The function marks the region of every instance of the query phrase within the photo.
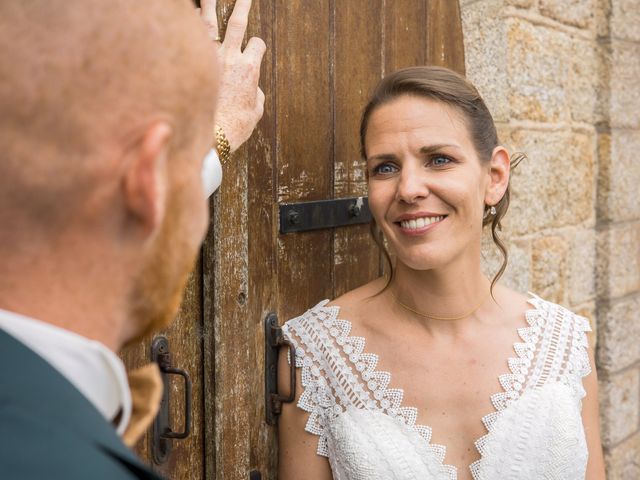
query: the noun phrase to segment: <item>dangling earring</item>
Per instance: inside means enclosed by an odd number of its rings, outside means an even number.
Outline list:
[[[483,219],[487,219],[490,216],[495,216],[497,212],[495,206],[491,206],[489,209],[485,210],[485,212],[483,218]]]

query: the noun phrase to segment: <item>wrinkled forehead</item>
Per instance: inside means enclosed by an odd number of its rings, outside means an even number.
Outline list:
[[[398,144],[420,148],[434,144],[457,144],[463,146],[471,145],[469,134],[463,115],[459,110],[440,101],[405,95],[392,100],[381,105],[371,114],[365,139],[367,157],[388,153],[381,151],[395,148]]]

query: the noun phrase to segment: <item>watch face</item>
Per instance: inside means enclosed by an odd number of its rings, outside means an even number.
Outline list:
[[[205,157],[202,163],[201,175],[202,179],[203,190],[206,197],[207,198],[213,194],[220,185],[222,178],[222,170],[218,154],[215,148],[212,148]]]

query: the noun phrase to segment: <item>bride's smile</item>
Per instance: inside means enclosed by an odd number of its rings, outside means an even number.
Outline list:
[[[400,229],[403,234],[414,236],[423,234],[432,230],[445,219],[448,215],[440,215],[427,212],[419,212],[417,213],[401,215],[395,223]]]

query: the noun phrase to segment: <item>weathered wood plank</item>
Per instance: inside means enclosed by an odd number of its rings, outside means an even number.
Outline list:
[[[382,57],[383,44],[381,28],[371,28],[379,23],[384,8],[382,0],[341,2],[334,19],[336,33],[334,49],[334,83],[336,103],[334,124],[335,148],[334,196],[338,198],[348,196],[367,196],[366,165],[360,156],[359,141],[359,130],[361,113],[383,70]],[[334,296],[338,296],[376,277],[379,272],[379,262],[377,248],[371,239],[367,225],[335,229],[334,237]]]
[[[429,64],[445,66],[465,75],[465,62],[463,36],[459,2],[455,0],[427,0],[427,28],[426,57]]]
[[[186,370],[190,375],[193,383],[192,396],[192,431],[188,439],[173,441],[173,452],[167,463],[160,466],[151,463],[151,436],[149,431],[134,449],[149,464],[168,478],[204,479],[203,437],[204,433],[203,384],[201,333],[202,310],[201,267],[199,259],[190,277],[179,313],[172,325],[157,334],[167,337],[170,346],[172,365]],[[181,430],[184,424],[184,387],[181,379],[170,378],[172,429]],[[134,369],[150,362],[150,346],[153,338],[148,338],[135,345],[128,348],[123,352],[122,357],[128,369]]]
[[[251,423],[247,432],[250,438],[249,464],[251,469],[261,472],[263,480],[277,480],[277,454],[276,429],[265,423],[264,381],[264,337],[262,321],[270,311],[277,311],[277,271],[276,244],[278,219],[274,206],[276,201],[274,175],[276,145],[275,130],[275,80],[273,65],[275,57],[274,32],[275,6],[271,0],[263,0],[254,4],[248,32],[264,39],[268,46],[261,73],[261,84],[267,97],[264,115],[248,145],[249,167],[248,171],[249,273],[248,297],[250,332],[250,355],[248,368],[252,373],[250,388],[251,409],[249,415]]]
[[[426,39],[426,0],[385,0],[385,21],[383,30],[385,49],[385,75],[399,69],[411,66],[424,65],[426,61],[425,49]]]
[[[213,334],[213,349],[207,347],[207,355],[214,354],[214,383],[208,386],[207,394],[215,397],[213,408],[206,414],[215,417],[214,438],[206,441],[215,444],[215,478],[244,478],[248,468],[249,439],[246,432],[250,424],[249,415],[250,407],[249,388],[252,374],[247,367],[249,363],[250,328],[247,301],[248,270],[247,185],[246,169],[247,165],[246,149],[234,154],[234,161],[227,165],[222,185],[215,199],[214,220],[213,224],[215,248],[213,254],[208,251],[205,268],[213,272],[213,283],[210,275],[205,281],[206,295],[210,297],[205,303],[207,313],[205,323],[213,322],[213,332],[208,328],[207,335]]]
[[[171,361],[173,366],[186,370],[190,375],[193,383],[192,396],[192,432],[186,440],[173,440],[173,452],[167,463],[158,469],[168,478],[205,479],[203,451],[204,430],[203,392],[202,347],[201,342],[202,302],[201,265],[199,261],[190,278],[179,315],[171,326],[164,334],[168,339],[171,352]],[[184,383],[180,377],[170,376],[170,389],[172,414],[171,427],[178,432],[183,429],[185,408]]]
[[[333,96],[330,81],[329,51],[333,40],[329,14],[332,3],[328,0],[276,0],[275,40],[276,56],[275,64],[276,86],[275,98],[277,122],[276,127],[277,149],[277,197],[279,202],[331,198],[333,178],[333,138],[331,128],[333,109]],[[332,295],[332,235],[329,230],[289,235],[280,235],[278,239],[278,310],[282,321],[298,314],[319,300]]]
[[[248,368],[251,337],[247,301],[248,272],[247,177],[247,149],[243,146],[224,167],[223,183],[213,199],[212,225],[204,251],[204,298],[205,363],[207,426],[205,445],[207,457],[207,478],[226,479],[247,478],[249,469],[249,437],[251,401],[249,387],[252,375]],[[233,8],[234,0],[219,1],[221,28],[223,32]]]
[[[205,478],[216,478],[216,417],[215,413],[216,403],[216,395],[215,370],[216,366],[215,333],[216,328],[215,315],[215,290],[218,286],[215,282],[215,253],[217,246],[215,240],[216,230],[215,225],[211,222],[202,250],[202,259],[203,309],[203,350],[204,394],[205,427],[204,446]],[[213,220],[215,199],[210,200],[211,211],[210,215]]]

